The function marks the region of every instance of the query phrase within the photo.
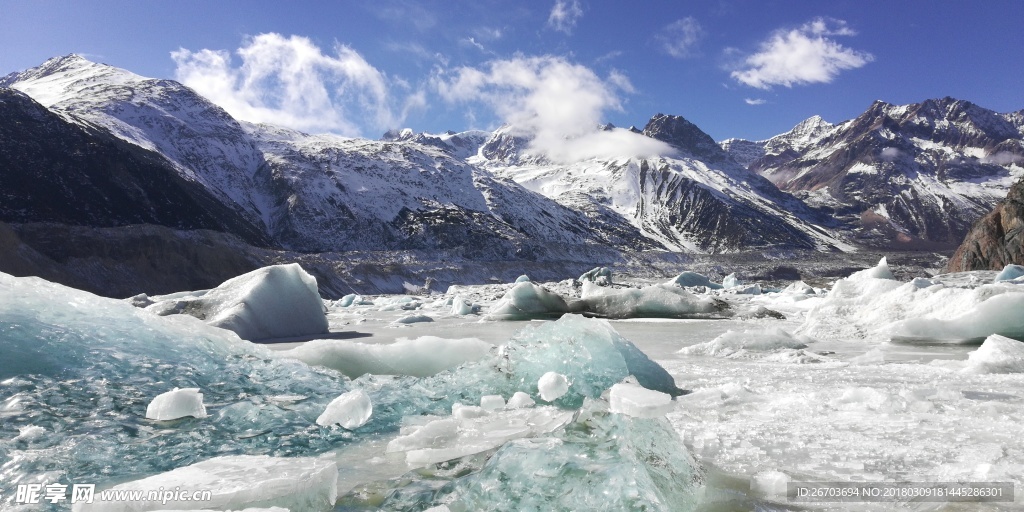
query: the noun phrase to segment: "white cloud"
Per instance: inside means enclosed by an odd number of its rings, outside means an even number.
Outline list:
[[[1007,151],[1001,151],[990,155],[988,155],[980,159],[982,163],[987,163],[1004,166],[1024,163],[1024,156]]]
[[[898,148],[894,147],[885,147],[880,153],[880,158],[885,161],[890,162],[894,161],[902,156],[902,152]]]
[[[555,4],[550,12],[547,24],[556,30],[570,34],[579,19],[584,14],[578,0],[556,0]]]
[[[774,85],[792,86],[816,83],[829,83],[842,71],[862,67],[874,59],[872,54],[841,46],[829,36],[851,36],[856,34],[841,20],[818,18],[796,29],[775,31],[769,39],[761,43],[759,51],[745,58],[742,65],[731,73],[732,77],[743,84],[760,89],[768,89]]]
[[[766,103],[766,100],[758,98],[759,99],[745,98],[744,101],[746,104],[754,106],[758,105],[762,105]]]
[[[175,74],[178,80],[222,107],[235,117],[254,122],[266,122],[305,131],[320,132],[324,131],[354,136],[360,134],[364,126],[381,130],[399,125],[402,119],[391,111],[390,80],[354,50],[344,45],[335,46],[334,55],[325,54],[309,38],[268,33],[249,38],[236,52],[242,63],[236,66],[229,52],[205,49],[195,52],[181,48],[171,54],[177,66]],[[413,99],[403,106],[404,112],[424,102]]]
[[[694,56],[696,45],[704,35],[704,30],[696,19],[692,17],[687,17],[676,21],[664,27],[656,37],[664,51],[673,57],[682,59]]]
[[[462,67],[449,73],[439,74],[435,79],[435,86],[441,97],[452,103],[483,104],[494,111],[510,128],[513,134],[530,138],[532,150],[555,161],[569,162],[596,157],[623,156],[647,156],[672,153],[671,148],[664,143],[621,129],[601,131],[597,128],[607,110],[621,110],[620,92],[632,92],[632,86],[623,74],[614,71],[608,79],[602,79],[587,67],[569,62],[562,57],[542,56],[490,61],[481,68]]]

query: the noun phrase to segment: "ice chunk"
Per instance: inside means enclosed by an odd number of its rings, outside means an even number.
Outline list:
[[[394,321],[394,323],[399,324],[425,323],[434,321],[432,317],[425,315],[406,315]]]
[[[492,411],[504,408],[506,404],[504,398],[500,395],[486,395],[481,398],[480,404],[481,408],[487,411]]]
[[[345,429],[353,430],[364,425],[369,421],[373,410],[370,398],[364,391],[358,389],[343,394],[331,401],[325,410],[316,420],[317,424],[323,426],[338,424]]]
[[[207,414],[203,401],[203,395],[198,388],[174,389],[156,396],[149,404],[146,411],[146,418],[161,421],[173,420],[186,417],[205,418]]]
[[[1007,264],[1004,268],[995,278],[993,282],[1012,281],[1024,276],[1024,265]]]
[[[338,471],[336,463],[331,459],[302,457],[284,458],[261,455],[254,456],[240,455],[218,457],[138,480],[120,484],[112,488],[116,491],[142,490],[144,499],[139,501],[120,500],[107,502],[96,500],[92,503],[77,502],[72,509],[78,512],[104,511],[111,512],[165,509],[198,504],[197,502],[175,502],[161,503],[160,496],[155,500],[145,499],[148,492],[159,489],[208,490],[212,493],[211,500],[201,502],[202,507],[210,509],[228,509],[281,507],[291,510],[328,511],[333,509],[337,496],[337,483]]]
[[[467,300],[460,296],[456,296],[452,301],[451,314],[463,316],[473,314],[475,310],[474,306]]]
[[[336,369],[352,379],[364,374],[385,375],[407,375],[419,377],[426,377],[471,361],[479,360],[488,355],[493,345],[475,338],[457,339],[447,339],[430,336],[424,336],[413,339],[402,338],[391,344],[368,344],[356,343],[346,340],[312,340],[293,349],[272,353],[277,357],[298,359],[308,364]]]
[[[452,416],[457,419],[462,420],[475,418],[488,415],[488,411],[479,406],[469,406],[459,403],[454,403],[452,406]]]
[[[728,331],[710,341],[683,348],[678,353],[688,355],[698,355],[729,358],[752,357],[752,353],[772,352],[789,349],[805,349],[812,340],[806,337],[793,335],[779,328],[769,328],[761,330]]]
[[[521,282],[514,286],[496,303],[492,306],[487,316],[488,318],[506,320],[515,320],[535,318],[557,316],[573,310],[563,297],[531,282]]]
[[[353,294],[348,294],[335,301],[334,305],[341,307],[351,307],[356,300],[359,295]]]
[[[794,294],[815,295],[815,289],[802,281],[797,281],[792,283],[782,290],[782,293],[787,294]]]
[[[458,436],[459,422],[455,417],[431,421],[420,427],[410,434],[398,437],[387,444],[386,452],[390,453],[440,447]]]
[[[854,357],[850,359],[850,363],[857,364],[877,364],[885,362],[885,357],[884,353],[881,349],[876,347],[859,356]]]
[[[684,512],[698,510],[703,476],[676,433],[665,419],[642,419],[600,410],[608,403],[594,401],[583,407],[576,420],[544,437],[531,437],[505,442],[480,470],[455,479],[427,495],[431,505],[444,504],[453,510],[667,510]],[[423,495],[396,492],[389,495],[382,508],[390,510],[404,510],[423,506]]]
[[[20,427],[18,436],[16,436],[12,441],[24,441],[28,442],[36,440],[42,437],[46,433],[46,429],[42,427],[34,425],[29,425],[31,426]]]
[[[976,351],[971,352],[968,356],[967,366],[963,371],[973,373],[1024,373],[1024,342],[1019,341],[998,335],[990,335]]]
[[[709,278],[701,274],[690,271],[684,271],[666,283],[666,284],[684,287],[695,287],[702,286],[711,289],[720,289],[724,286],[711,282]]]
[[[605,267],[595,267],[595,268],[583,274],[579,277],[578,281],[583,282],[593,282],[600,285],[608,285],[612,284],[612,275],[611,270]]]
[[[886,257],[882,257],[876,266],[856,272],[845,279],[847,279],[856,281],[868,279],[878,279],[895,280],[895,278],[888,266]]]
[[[610,388],[609,395],[609,411],[639,418],[654,418],[663,416],[673,409],[672,397],[668,394],[650,390],[638,385],[630,383],[617,383]]]
[[[994,334],[1018,338],[1024,338],[1024,297],[1024,293],[1003,293],[992,297],[972,307],[963,307],[957,315],[947,315],[943,317],[932,315],[911,318],[896,322],[888,327],[894,337],[908,339],[922,339],[959,342],[967,340],[982,339]]]
[[[611,318],[658,317],[680,318],[713,313],[719,309],[719,305],[709,298],[697,296],[680,287],[656,285],[640,288],[613,289],[602,287],[590,282],[583,282],[581,297],[587,311]]]
[[[763,497],[772,498],[784,498],[787,494],[787,489],[790,478],[787,474],[779,471],[770,470],[760,472],[751,477],[750,482],[750,490],[752,494]]]
[[[569,384],[565,376],[558,373],[550,371],[541,376],[537,384],[540,396],[544,400],[548,402],[554,401],[567,393],[569,388]]]
[[[724,277],[722,285],[725,288],[732,288],[743,285],[743,283],[738,277],[736,273],[732,273]]]
[[[316,279],[307,273],[297,263],[265,267],[231,279],[211,290],[196,294],[182,296],[176,295],[151,297],[156,302],[145,309],[162,315],[171,314],[188,314],[204,320],[211,325],[233,331],[243,339],[254,340],[290,337],[326,333],[329,329],[323,302],[318,293]]]
[[[532,407],[536,402],[526,393],[517,390],[508,401],[505,408],[514,409]]]
[[[531,282],[530,278],[527,275],[523,274],[525,275],[520,275],[515,281],[515,283],[527,282]]]

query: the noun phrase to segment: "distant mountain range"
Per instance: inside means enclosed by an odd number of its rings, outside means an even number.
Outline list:
[[[683,117],[659,114],[634,133],[666,143],[675,152],[660,157],[594,157],[568,163],[554,162],[531,150],[530,140],[510,129],[439,134],[391,131],[377,141],[308,134],[275,126],[242,122],[178,82],[146,78],[71,54],[0,80],[0,221],[14,225],[46,223],[101,228],[147,224],[183,230],[202,229],[229,233],[250,246],[303,253],[409,251],[439,259],[592,263],[617,261],[630,255],[759,251],[852,251],[858,248],[954,248],[974,221],[992,208],[1024,172],[1024,112],[999,114],[951,97],[898,107],[878,101],[856,119],[833,125],[815,116],[783,134],[764,141],[728,140],[719,144]]]

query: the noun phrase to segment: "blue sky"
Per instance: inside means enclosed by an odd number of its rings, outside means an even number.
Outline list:
[[[573,123],[611,122],[619,126],[642,125],[656,112],[684,115],[718,140],[730,137],[762,139],[784,131],[815,113],[834,123],[854,117],[878,99],[898,104],[949,95],[1001,112],[1024,110],[1024,2],[1018,0],[973,2],[934,1],[672,1],[620,2],[589,0],[501,1],[480,0],[339,2],[128,2],[0,1],[0,74],[30,68],[53,56],[75,53],[149,77],[181,79],[239,117],[293,126],[299,129],[376,137],[389,127],[410,127],[418,131],[492,129],[504,122],[553,127],[571,135]]]

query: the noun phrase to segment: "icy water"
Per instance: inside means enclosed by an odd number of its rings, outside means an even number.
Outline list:
[[[1022,288],[973,275],[902,283],[872,276],[847,281],[828,292],[800,287],[760,295],[695,289],[693,295],[635,292],[628,296],[686,308],[713,300],[729,304],[730,318],[593,320],[570,314],[560,320],[493,321],[486,315],[513,285],[462,287],[447,295],[366,297],[327,306],[331,335],[322,340],[254,345],[188,316],[157,317],[121,301],[106,300],[46,282],[0,276],[0,333],[4,348],[0,374],[0,504],[10,509],[18,486],[46,483],[153,486],[200,486],[219,476],[217,509],[273,505],[294,510],[819,510],[1013,510],[1021,507],[1024,477],[1024,358],[1018,341],[982,337],[984,345],[938,343],[927,336],[937,325],[965,340],[987,330],[1012,334],[1021,327]],[[1014,503],[916,503],[792,504],[784,494],[787,481],[1011,482],[1018,490]],[[206,417],[159,421],[146,419],[147,403],[174,387],[200,389]],[[360,389],[374,405],[366,423],[347,429],[316,424],[334,397]],[[677,395],[666,410],[652,402],[617,411],[608,389],[619,384]],[[541,401],[547,372],[561,373],[569,384],[564,395]],[[159,504],[112,509],[109,503],[74,510],[159,510]],[[453,313],[458,297],[474,304],[477,312]],[[173,470],[197,463],[208,473],[176,474]],[[551,289],[569,296],[566,283],[549,283]],[[624,302],[621,311],[646,306]],[[65,510],[68,503],[42,507]]]

